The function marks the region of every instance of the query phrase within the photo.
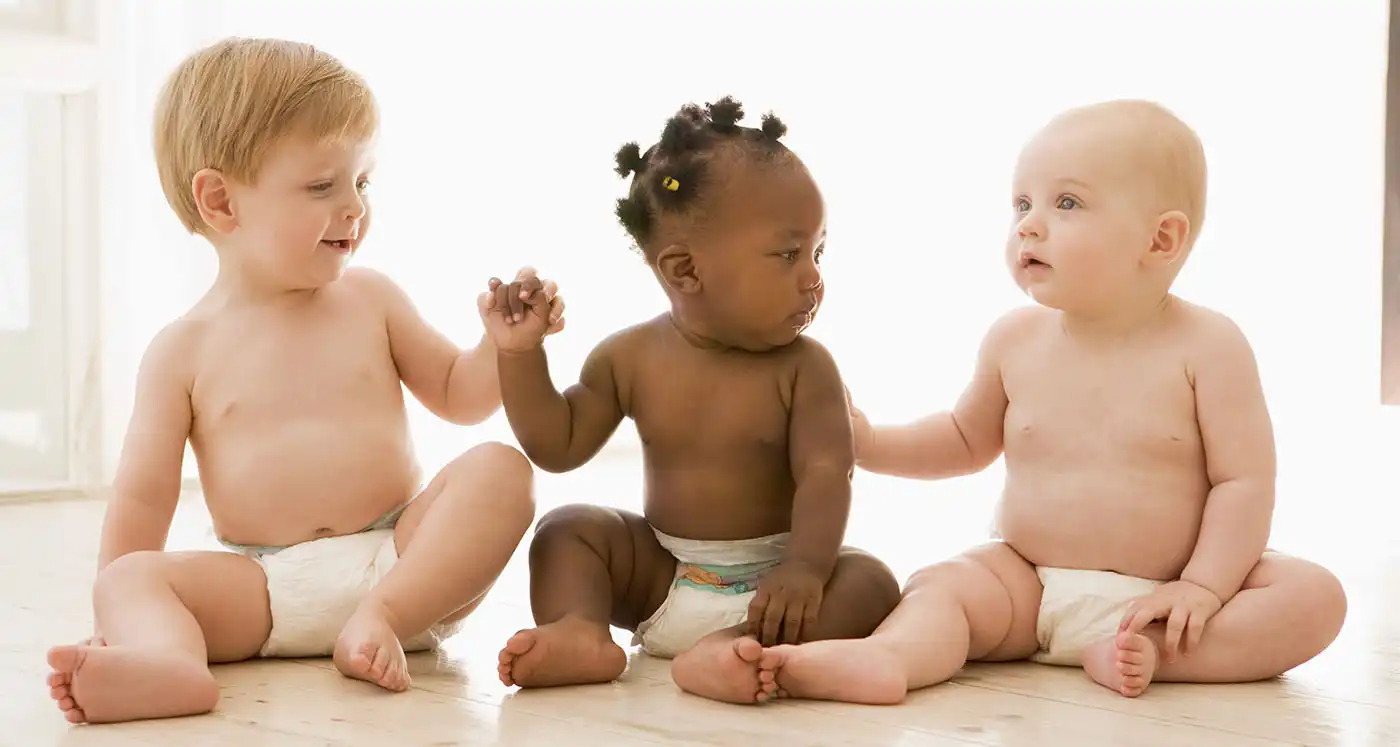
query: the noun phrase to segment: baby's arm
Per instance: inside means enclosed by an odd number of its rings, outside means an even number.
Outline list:
[[[186,322],[178,322],[160,331],[143,356],[138,374],[133,412],[128,427],[102,531],[99,555],[99,571],[119,557],[132,552],[163,550],[179,497],[184,453],[192,422],[188,361],[193,351]]]
[[[1008,403],[1001,374],[1002,359],[1011,344],[1022,337],[1041,310],[1029,307],[1011,311],[993,324],[981,344],[972,381],[951,411],[938,412],[906,425],[874,427],[857,455],[859,466],[866,471],[916,479],[939,479],[975,473],[992,464],[1002,453],[1004,417]]]
[[[475,425],[489,418],[502,404],[495,357],[495,348],[487,335],[473,348],[464,351],[425,321],[405,292],[389,278],[373,270],[357,268],[348,272],[345,279],[357,283],[383,306],[385,311],[387,332],[392,356],[401,380],[425,408],[442,419],[460,425]]]
[[[608,338],[592,351],[582,367],[579,382],[560,393],[553,384],[542,344],[520,352],[500,350],[497,356],[502,395],[508,420],[517,439],[527,456],[540,468],[552,472],[568,472],[587,462],[601,449],[620,423],[623,416],[614,372],[629,340],[625,331]]]
[[[813,340],[801,338],[802,356],[795,381],[789,428],[790,464],[796,487],[793,504],[791,533],[784,563],[799,563],[815,571],[825,583],[836,563],[849,515],[854,459],[851,422],[840,374],[830,352]]]
[[[1211,486],[1196,547],[1181,579],[1212,591],[1224,603],[1231,599],[1264,553],[1269,535],[1275,496],[1276,456],[1272,426],[1252,349],[1240,329],[1228,318],[1209,311],[1204,319],[1203,343],[1189,373],[1194,384],[1196,413],[1205,450],[1207,473]]]

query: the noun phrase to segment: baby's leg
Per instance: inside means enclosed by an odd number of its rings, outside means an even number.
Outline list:
[[[773,691],[773,674],[761,669],[762,647],[756,639],[745,634],[745,625],[711,634],[673,660],[672,678],[682,690],[711,699],[737,703],[750,703],[767,700]],[[865,637],[870,634],[896,606],[900,597],[899,584],[885,564],[867,553],[851,548],[844,548],[825,590],[816,627],[803,633],[803,641]]]
[[[818,641],[797,646],[778,646],[764,651],[763,667],[774,671],[781,696],[891,705],[902,701],[908,691],[940,683],[952,677],[968,660],[1001,661],[1026,658],[1037,649],[1036,626],[1042,588],[1034,568],[1005,544],[996,542],[974,549],[956,559],[926,568],[912,576],[897,607],[868,638]]]
[[[1158,653],[1164,649],[1165,627],[1161,622],[1150,625],[1140,637],[1124,633],[1096,644],[1085,652],[1085,667],[1097,681],[1121,692],[1113,667],[1098,666],[1104,661],[1138,663],[1140,686],[1125,694],[1139,694],[1152,681],[1227,683],[1258,681],[1275,677],[1313,658],[1331,644],[1340,631],[1346,614],[1346,598],[1341,584],[1328,570],[1307,561],[1267,552],[1246,579],[1242,589],[1206,624],[1198,648],[1188,656],[1178,655],[1171,663]]]
[[[610,682],[626,669],[626,653],[612,641],[609,623],[632,630],[653,614],[667,596],[674,577],[676,560],[658,543],[648,521],[635,514],[597,506],[568,505],[547,513],[540,521],[530,548],[531,594],[532,611],[538,627],[517,632],[499,654],[498,672],[503,684],[536,687]]]
[[[180,716],[208,712],[216,706],[220,691],[207,663],[243,660],[255,656],[270,633],[271,621],[264,572],[255,562],[237,554],[216,552],[136,552],[117,559],[100,573],[94,585],[94,612],[105,646],[57,646],[48,652],[50,692],[70,722],[108,722]]]
[[[475,447],[445,467],[401,516],[395,530],[395,544],[401,558],[363,601],[340,634],[332,656],[340,672],[396,691],[406,689],[410,684],[402,641],[409,640],[441,622],[459,620],[478,605],[510,559],[533,518],[532,467],[520,452],[496,442]]]

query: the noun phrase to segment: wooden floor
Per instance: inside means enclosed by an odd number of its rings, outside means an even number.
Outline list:
[[[1078,670],[1016,664],[970,667],[953,682],[918,693],[900,707],[881,708],[795,702],[749,707],[724,706],[683,695],[670,683],[666,664],[636,653],[622,681],[609,685],[527,692],[507,690],[494,677],[495,654],[509,633],[529,624],[524,554],[519,552],[491,598],[441,653],[412,657],[413,691],[394,696],[339,677],[328,661],[261,661],[217,668],[224,698],[216,713],[196,718],[113,726],[68,727],[46,695],[44,653],[49,644],[80,639],[92,624],[88,597],[103,506],[95,501],[0,504],[0,589],[9,608],[0,618],[0,746],[164,746],[462,745],[900,745],[1041,745],[1137,747],[1307,745],[1400,746],[1400,558],[1392,522],[1364,522],[1354,529],[1339,519],[1351,504],[1315,500],[1282,507],[1274,544],[1329,564],[1344,578],[1351,604],[1348,625],[1332,650],[1278,681],[1240,686],[1155,685],[1144,698],[1128,701],[1095,686]],[[887,558],[901,577],[984,536],[996,474],[938,487],[880,481],[861,475],[849,538]],[[640,483],[636,464],[584,469],[574,476],[540,478],[541,511],[568,501],[583,500],[635,508]],[[206,515],[196,497],[182,504],[172,536],[172,549],[213,546]],[[1396,491],[1370,487],[1369,499],[1388,514]]]

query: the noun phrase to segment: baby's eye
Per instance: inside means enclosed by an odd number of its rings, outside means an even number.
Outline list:
[[[330,191],[334,185],[333,182],[328,181],[326,182],[321,182],[311,185],[309,189],[313,192],[318,193],[325,193]]]
[[[1015,199],[1014,204],[1015,210],[1019,213],[1027,213],[1031,208],[1030,201],[1023,197]]]
[[[814,253],[814,262],[819,266],[824,256],[825,248],[818,248]]]
[[[781,253],[780,255],[787,263],[795,263],[801,250],[793,249]]]
[[[357,184],[357,190],[363,193],[367,191],[371,185],[370,180],[366,179],[361,179]]]
[[[1069,196],[1062,196],[1057,204],[1058,208],[1062,210],[1072,210],[1080,206],[1079,200]]]

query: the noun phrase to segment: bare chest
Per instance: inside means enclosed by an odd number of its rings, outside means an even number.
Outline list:
[[[1021,357],[1003,371],[1008,403],[1004,429],[1007,458],[1058,457],[1084,459],[1178,460],[1199,455],[1201,442],[1195,411],[1194,391],[1188,379],[1185,358],[1167,349],[1141,354],[1096,358],[1063,351],[1042,351],[1042,355]]]
[[[700,452],[705,454],[762,452],[786,455],[793,379],[779,363],[758,356],[709,359],[705,356],[668,357],[658,355],[633,373],[626,399],[627,413],[635,422],[640,438],[648,449],[673,453]]]
[[[237,319],[211,330],[200,353],[200,363],[191,397],[196,417],[206,425],[217,422],[235,423],[250,418],[296,419],[344,414],[358,410],[373,411],[401,401],[401,388],[382,321],[369,314],[316,313],[274,319]]]

